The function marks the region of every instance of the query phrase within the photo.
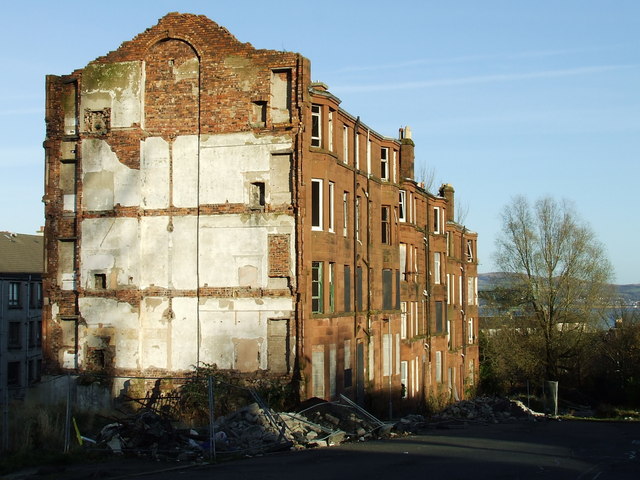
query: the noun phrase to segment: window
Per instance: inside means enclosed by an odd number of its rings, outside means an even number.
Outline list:
[[[407,393],[408,377],[407,379],[408,373],[408,362],[406,361],[402,361],[400,365],[400,369],[401,395],[402,398],[407,398]]]
[[[463,277],[461,274],[458,278],[458,288],[459,302],[458,302],[462,307],[463,303]]]
[[[20,282],[9,282],[8,301],[8,308],[20,308],[20,289],[21,285]]]
[[[335,312],[335,263],[331,262],[330,261],[329,266],[328,278],[329,290],[329,312]]]
[[[402,278],[403,281],[407,281],[407,267],[406,263],[407,257],[407,245],[404,243],[399,243],[399,260]]]
[[[400,189],[399,194],[398,213],[400,222],[406,222],[406,191]]]
[[[475,305],[476,303],[475,286],[476,284],[474,280],[474,277],[468,277],[467,302],[468,305]]]
[[[349,217],[348,212],[349,208],[349,195],[347,191],[343,192],[343,236],[347,238],[348,232],[348,219]]]
[[[348,164],[349,144],[348,139],[349,135],[348,131],[348,127],[347,125],[343,125],[343,139],[342,137],[343,145],[343,156],[342,160],[344,164]]]
[[[312,313],[323,313],[323,263],[315,261],[312,264]]]
[[[330,110],[328,116],[328,147],[329,151],[333,152],[334,147],[333,142],[333,120],[334,114],[333,110]]]
[[[355,224],[355,234],[356,240],[360,241],[360,201],[361,197],[357,195],[356,199],[356,203]]]
[[[390,206],[381,206],[381,242],[384,244],[391,244],[391,236],[390,213]]]
[[[355,168],[358,169],[360,168],[359,149],[360,139],[360,135],[359,132],[356,136],[354,148]]]
[[[12,321],[8,323],[8,348],[13,349],[21,347],[21,322]]]
[[[466,254],[466,258],[467,262],[473,262],[474,260],[474,256],[473,241],[471,240],[467,240]]]
[[[20,384],[20,374],[21,366],[19,361],[7,362],[7,386],[16,386]]]
[[[443,379],[443,374],[442,355],[442,351],[436,351],[436,366],[435,364],[436,372],[436,382],[438,383],[442,383]]]
[[[475,335],[474,328],[474,322],[473,318],[470,317],[468,320],[468,344],[473,344]]]
[[[393,152],[393,162],[392,166],[393,170],[393,182],[396,183],[397,181],[397,152],[395,149]]]
[[[451,290],[451,279],[450,274],[446,274],[446,278],[447,296],[447,304],[451,304],[452,297]]]
[[[393,293],[392,289],[393,283],[393,274],[391,269],[383,269],[382,274],[383,286],[383,310],[391,310],[393,307]]]
[[[389,167],[388,148],[382,146],[381,150],[380,171],[380,176],[381,180],[385,181],[389,181]]]
[[[350,280],[351,282],[350,265],[344,265],[343,284],[344,291],[343,296],[344,312],[351,312],[351,293]]]
[[[436,284],[440,284],[441,282],[441,253],[439,252],[434,252],[434,273],[433,271],[434,279],[434,283]]]
[[[383,376],[387,376],[391,375],[392,371],[391,358],[391,335],[386,333],[382,335],[382,364]]]
[[[444,314],[443,307],[443,301],[435,301],[435,334],[439,334],[443,333],[444,324],[444,320],[443,315]]]
[[[334,211],[335,213],[334,206],[335,202],[334,198],[334,194],[335,188],[334,182],[329,182],[328,189],[328,213],[329,219],[328,229],[330,232],[334,232],[334,226],[335,218]]]
[[[442,232],[439,230],[441,229],[440,220],[440,208],[438,207],[434,207],[433,212],[433,232],[437,234]]]
[[[32,283],[30,291],[31,297],[30,302],[32,308],[42,308],[42,284],[38,282],[36,283]]]
[[[322,209],[323,197],[322,193],[323,185],[323,180],[319,179],[312,179],[312,230],[323,230],[323,207]]]
[[[312,105],[312,119],[311,142],[311,147],[321,147],[321,140],[322,142],[321,133],[321,124],[322,120],[321,115],[321,105]]]
[[[400,306],[401,313],[401,317],[400,334],[402,339],[406,339],[407,337],[408,322],[407,313],[407,302],[404,301],[400,303],[401,307]]]
[[[395,274],[395,282],[396,286],[395,295],[396,300],[395,304],[395,308],[398,309],[400,308],[400,297],[401,299],[400,290],[401,292],[400,283],[400,271],[396,269]]]
[[[453,348],[452,337],[451,327],[452,327],[450,319],[447,319],[446,324],[446,331],[448,346],[449,350]]]
[[[367,166],[367,172],[370,176],[371,172],[371,151],[372,143],[370,139],[368,139],[367,142],[366,154]],[[369,137],[369,133],[367,133],[367,137]]]

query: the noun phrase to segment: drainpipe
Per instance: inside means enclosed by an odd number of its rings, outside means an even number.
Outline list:
[[[357,204],[358,172],[355,168],[356,160],[356,151],[359,151],[359,147],[355,147],[358,140],[358,134],[360,123],[360,117],[358,116],[355,123],[353,135],[354,141],[354,163],[353,186],[353,223],[354,227],[353,232],[353,275],[354,281],[352,286],[353,294],[354,330],[354,340],[357,335],[358,316],[357,293],[357,283],[354,279],[357,279],[358,247],[358,241],[355,229],[356,225],[360,226]]]

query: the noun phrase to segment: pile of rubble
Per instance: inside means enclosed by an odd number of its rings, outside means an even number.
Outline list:
[[[394,429],[399,432],[415,433],[430,428],[450,428],[471,423],[492,424],[513,422],[523,419],[534,420],[545,415],[534,411],[526,407],[521,401],[498,397],[481,396],[474,399],[460,401],[448,406],[443,410],[427,418],[420,415],[408,415],[395,424]]]
[[[335,445],[348,441],[361,441],[390,434],[392,425],[386,425],[355,405],[337,403],[319,402],[298,413],[277,413],[264,406],[253,403],[229,415],[215,419],[213,435],[216,453],[246,454],[250,455],[286,449],[299,449]],[[212,449],[209,432],[174,428],[170,420],[156,412],[146,410],[109,424],[102,429],[95,442],[100,446],[107,447],[116,453],[133,453],[139,455],[147,454],[155,458],[173,458],[179,460],[195,460],[202,457]]]
[[[429,417],[415,414],[406,416],[393,424],[385,424],[360,407],[345,399],[341,402],[313,401],[311,406],[299,412],[276,413],[264,405],[253,403],[230,414],[215,419],[213,436],[215,445],[211,445],[208,429],[201,431],[174,428],[171,422],[160,414],[147,410],[105,426],[97,439],[98,445],[107,446],[117,453],[130,452],[141,454],[150,454],[155,458],[167,457],[179,460],[195,460],[203,457],[215,448],[216,453],[242,454],[249,455],[287,449],[299,449],[335,445],[349,441],[361,441],[423,431],[434,428],[453,428],[473,423],[503,423],[525,418],[532,419],[543,415],[528,409],[522,402],[496,397],[479,397],[474,399],[460,401]]]
[[[83,440],[108,448],[115,453],[120,454],[125,452],[140,455],[150,455],[154,458],[160,459],[165,458],[174,458],[181,461],[201,459],[203,452],[202,447],[198,440],[202,438],[195,430],[176,429],[168,419],[150,410],[144,410],[134,415],[120,419],[103,427],[94,441],[83,436]]]

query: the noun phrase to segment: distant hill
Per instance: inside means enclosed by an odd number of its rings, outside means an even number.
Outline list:
[[[513,274],[505,272],[493,272],[487,273],[478,274],[478,291],[489,291],[501,286],[508,286],[511,278]],[[613,285],[617,291],[620,298],[623,299],[625,304],[630,305],[634,304],[635,305],[640,306],[640,284],[628,284],[626,285]]]

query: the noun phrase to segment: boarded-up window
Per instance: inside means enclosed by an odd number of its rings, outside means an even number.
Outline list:
[[[356,297],[357,307],[358,311],[363,311],[363,282],[362,267],[358,266],[356,270]]]
[[[75,212],[76,208],[76,166],[75,162],[63,162],[60,166],[60,176],[59,185],[63,198],[63,210],[66,211]]]
[[[271,106],[271,115],[273,123],[286,123],[290,122],[291,90],[291,69],[272,70],[271,85]]]
[[[352,387],[352,377],[351,354],[351,341],[352,340],[348,339],[344,341],[344,377],[343,382],[344,388]]]
[[[75,261],[75,241],[58,241],[58,269],[59,273],[58,282],[63,290],[75,290],[75,273],[74,269]]]
[[[268,319],[268,334],[267,357],[268,369],[274,373],[289,373],[290,369],[290,352],[289,329],[289,319]]]
[[[336,345],[331,343],[329,351],[329,378],[330,398],[334,399],[336,395],[336,382],[337,354]]]
[[[393,282],[393,275],[392,270],[388,269],[384,269],[382,273],[383,287],[383,310],[389,310],[393,308],[393,294],[392,290]]]
[[[351,279],[350,266],[345,264],[344,269],[343,281],[344,295],[344,312],[351,312],[351,287],[350,283]]]
[[[443,332],[444,325],[443,320],[443,301],[435,301],[435,333],[437,334]]]
[[[400,291],[401,291],[400,286],[400,271],[396,270],[395,274],[396,278],[396,285],[395,298],[396,296],[395,308],[399,310],[401,302],[401,298]]]
[[[325,394],[324,369],[324,345],[318,345],[313,347],[312,356],[312,378],[313,386],[312,390],[315,397],[324,398]]]

